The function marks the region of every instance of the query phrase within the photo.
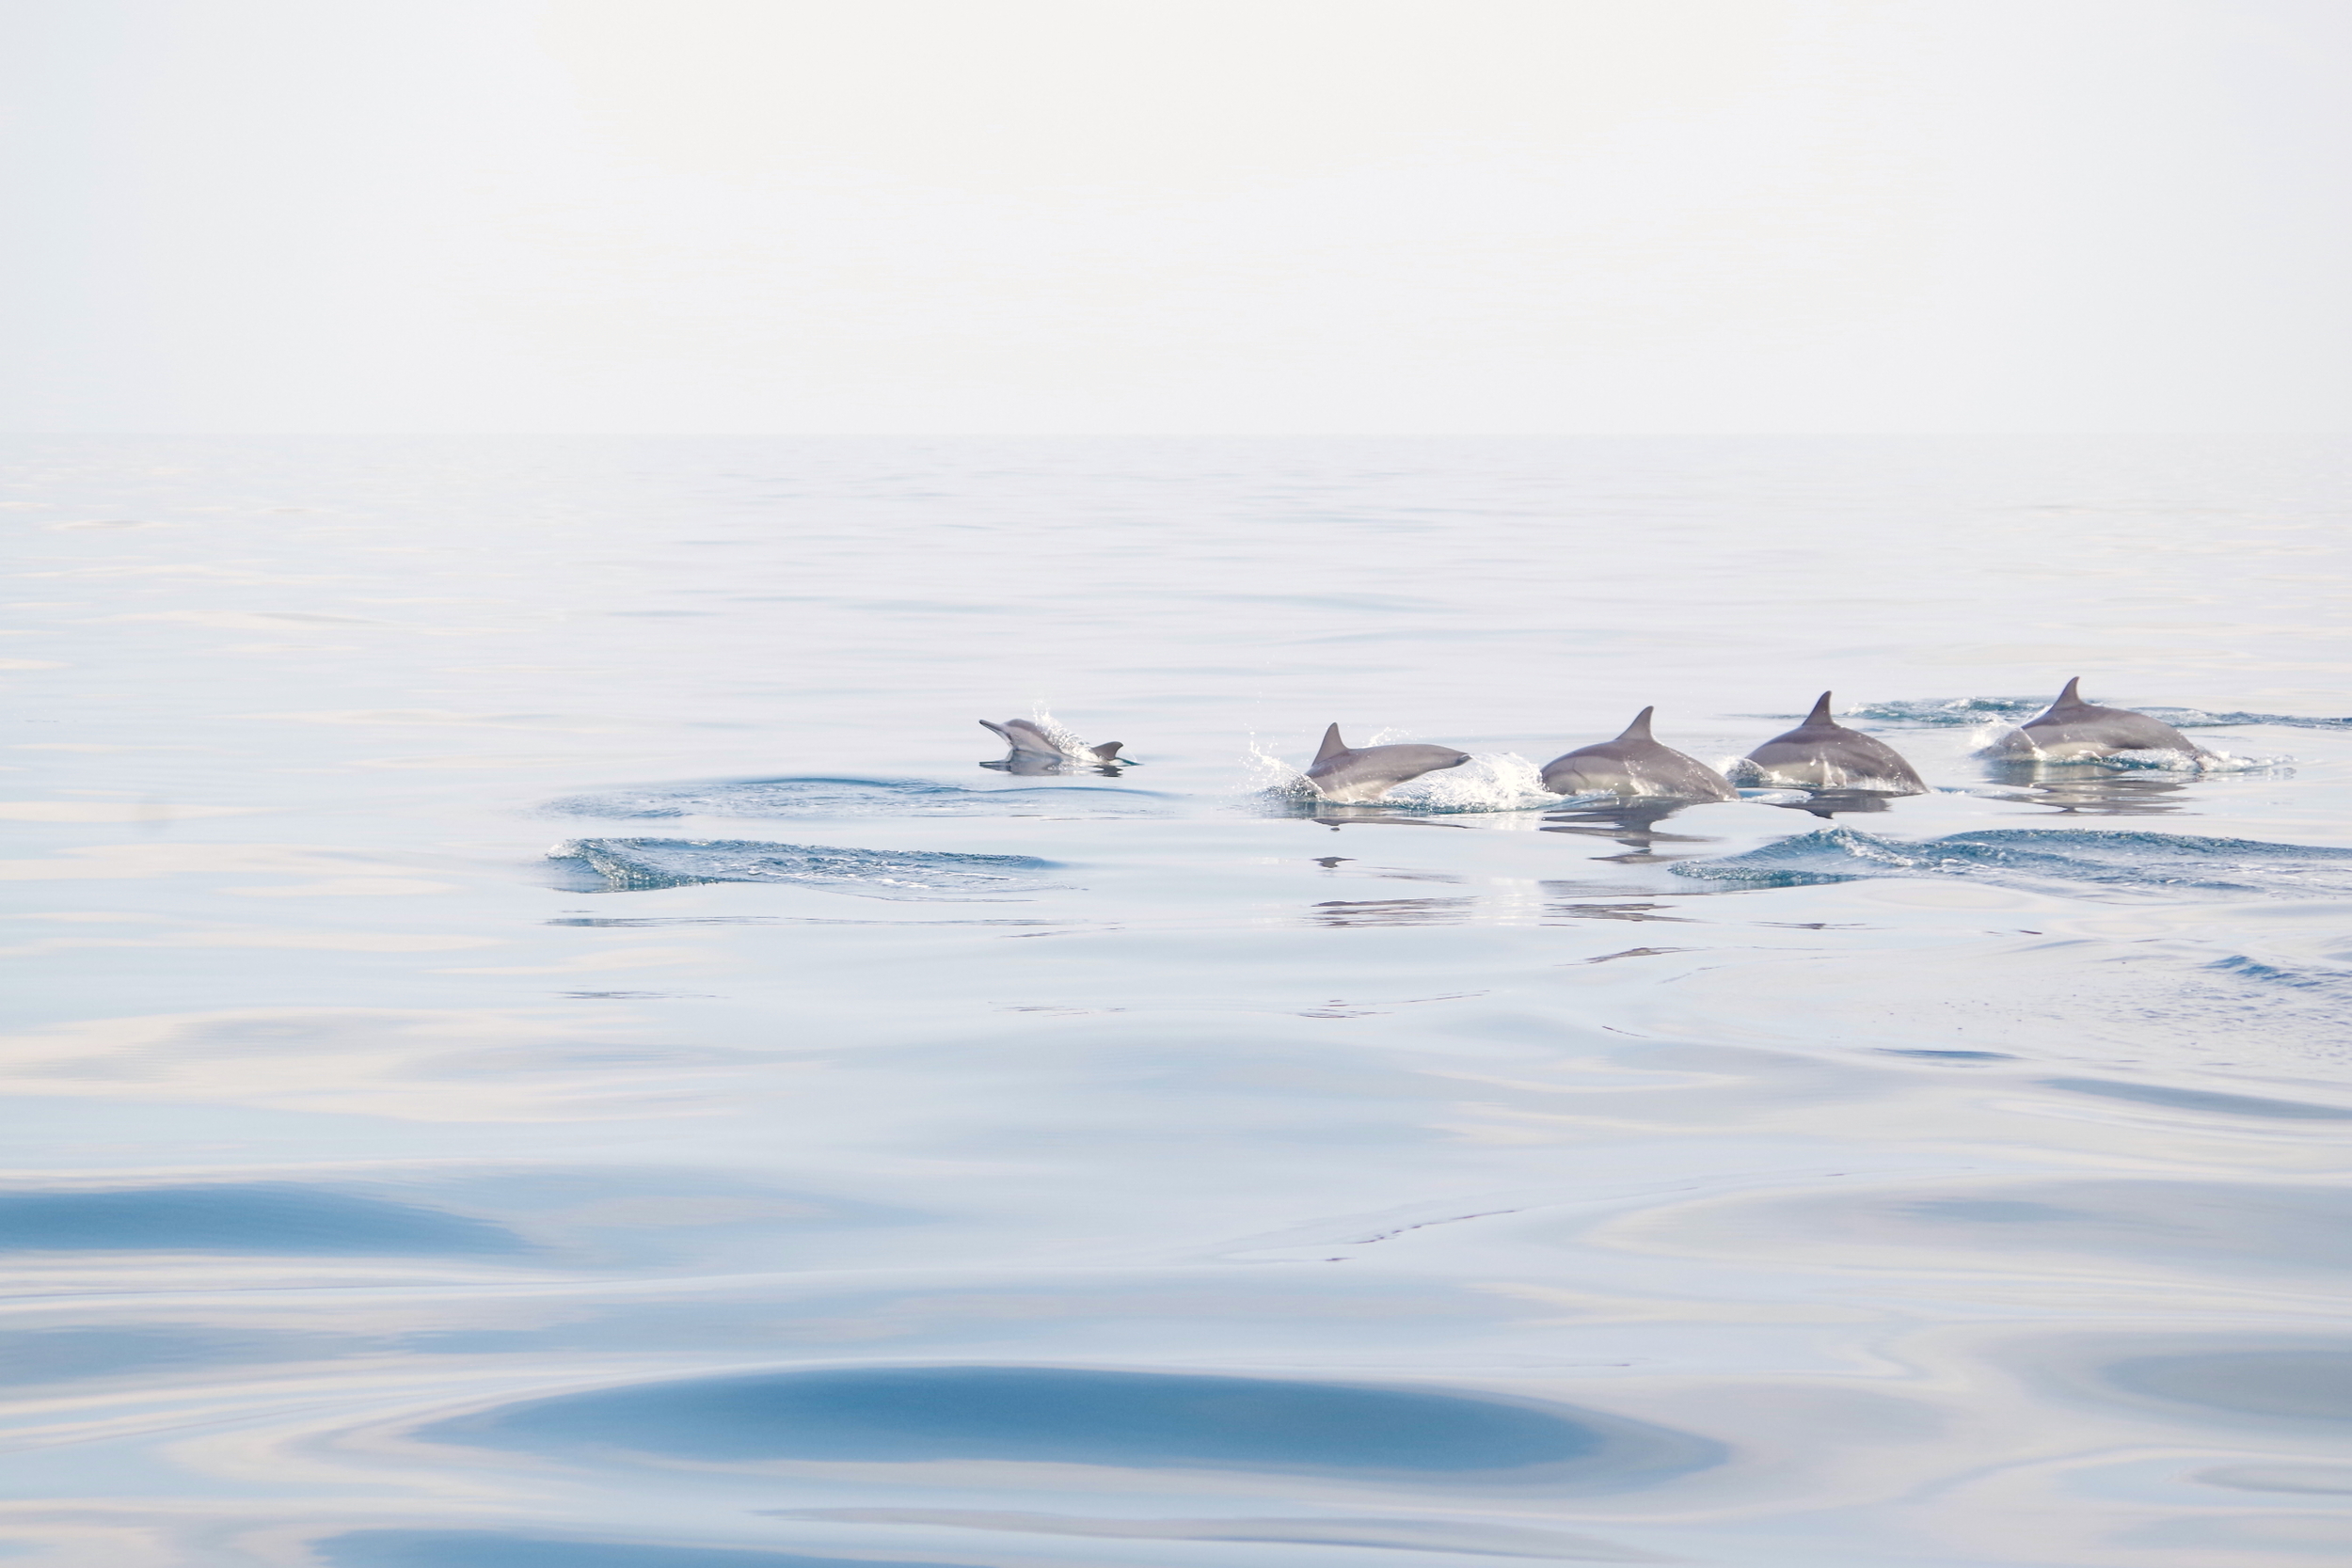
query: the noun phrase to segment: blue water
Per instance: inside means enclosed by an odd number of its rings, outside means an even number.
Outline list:
[[[0,521],[15,543],[5,622],[8,999],[2,1557],[72,1568],[812,1568],[1694,1562],[1754,1568],[2246,1568],[2352,1560],[2352,447],[2315,440],[41,440],[0,452]],[[1671,813],[1545,795],[1536,768],[1656,704],[1661,738],[1720,764],[1790,725],[1823,687],[1934,786],[1897,800],[1770,790]],[[1994,764],[1975,748],[2080,673],[2089,695],[2192,728],[2210,766]],[[1352,742],[1433,740],[1475,759],[1366,806],[1303,797],[1295,777],[1335,720]],[[977,720],[1043,714],[1134,766],[1015,772]]]

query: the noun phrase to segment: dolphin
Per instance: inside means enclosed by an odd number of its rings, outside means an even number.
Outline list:
[[[2079,676],[2069,679],[2059,696],[2041,714],[1994,742],[1995,752],[2011,757],[2059,762],[2088,760],[2133,751],[2169,752],[2194,757],[2204,753],[2177,729],[2141,713],[2090,704],[2079,696]]]
[[[1427,772],[1459,766],[1470,760],[1469,754],[1448,747],[1424,744],[1391,744],[1351,750],[1343,739],[1336,722],[1327,729],[1319,751],[1304,775],[1322,799],[1343,802],[1376,800],[1392,787]]]
[[[1608,790],[1621,797],[1697,800],[1731,800],[1738,792],[1721,773],[1698,760],[1656,741],[1650,730],[1654,707],[1645,707],[1616,738],[1574,750],[1548,763],[1541,773],[1544,789],[1562,796]]]
[[[1101,767],[1131,761],[1118,755],[1123,742],[1111,742],[1089,747],[1072,738],[1065,744],[1033,721],[1013,718],[1001,725],[985,720],[977,722],[1005,739],[1010,749],[1001,763],[984,766],[1000,766],[1020,773],[1051,772],[1062,762],[1072,762]]]
[[[1838,724],[1830,713],[1831,692],[1824,691],[1800,726],[1769,740],[1749,753],[1749,759],[1770,782],[1811,788],[1897,795],[1927,793],[1928,786],[1909,763],[1886,744],[1867,735]]]

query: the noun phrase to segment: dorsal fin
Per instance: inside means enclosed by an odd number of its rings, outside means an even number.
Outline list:
[[[1806,717],[1805,721],[1806,726],[1824,725],[1836,725],[1831,710],[1832,692],[1824,690]]]
[[[1099,760],[1107,761],[1115,759],[1123,743],[1120,742],[1108,742],[1096,745],[1091,748],[1092,752]]]
[[[1338,725],[1334,722],[1328,728],[1314,759],[1317,764],[1348,750],[1342,738]]]
[[[2078,691],[2080,676],[2071,677],[2054,704],[2054,706],[2086,705]]]
[[[1645,707],[1616,738],[1620,741],[1637,740],[1647,741],[1654,739],[1650,726],[1655,705]]]

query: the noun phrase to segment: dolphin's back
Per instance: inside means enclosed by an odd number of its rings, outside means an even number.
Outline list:
[[[2011,754],[2062,761],[2092,758],[2137,751],[2172,752],[2195,757],[2201,750],[2175,728],[2145,714],[2089,703],[2079,696],[2079,676],[2070,679],[2057,700],[2040,715],[2022,725],[2000,750]]]
[[[1736,799],[1736,790],[1721,773],[1696,759],[1655,740],[1649,730],[1653,708],[1645,707],[1618,737],[1571,751],[1546,765],[1541,775],[1545,789],[1564,795],[1607,791],[1627,798],[1721,800]]]
[[[1458,766],[1469,761],[1469,754],[1449,747],[1412,743],[1356,748],[1347,748],[1335,722],[1328,728],[1315,758],[1304,774],[1318,795],[1334,801],[1356,802],[1376,800],[1393,786],[1431,771]]]
[[[1748,757],[1771,781],[1813,788],[1847,788],[1894,794],[1926,793],[1927,785],[1910,764],[1890,746],[1873,736],[1837,723],[1830,711],[1831,693],[1824,691],[1802,724],[1761,744]]]

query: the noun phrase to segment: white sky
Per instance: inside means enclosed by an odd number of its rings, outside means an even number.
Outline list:
[[[0,0],[2,429],[58,431],[1373,432],[2343,430],[2352,427],[2352,0]]]

